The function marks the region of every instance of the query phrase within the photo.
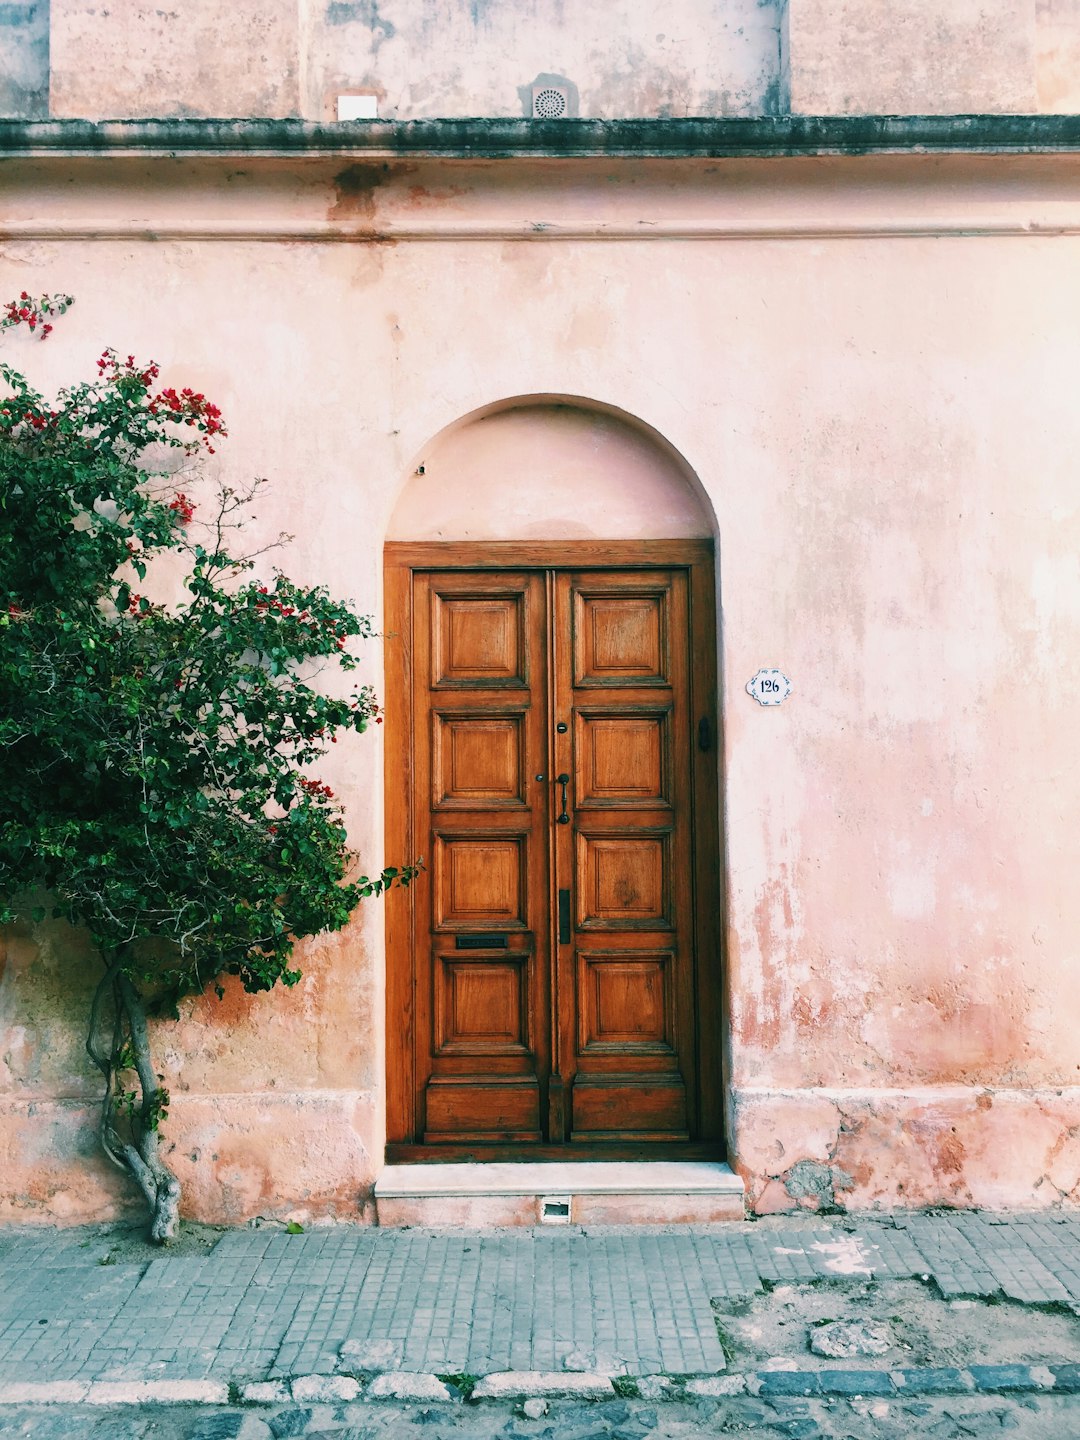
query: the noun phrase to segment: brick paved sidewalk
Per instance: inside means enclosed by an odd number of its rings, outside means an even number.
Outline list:
[[[194,1259],[149,1250],[139,1263],[102,1263],[109,1246],[84,1231],[0,1230],[0,1384],[39,1382],[219,1381],[236,1386],[285,1378],[379,1371],[483,1375],[503,1371],[596,1371],[631,1375],[716,1375],[725,1365],[710,1306],[712,1298],[750,1295],[778,1282],[866,1274],[889,1279],[931,1275],[946,1297],[995,1295],[1080,1309],[1080,1213],[1001,1215],[960,1212],[826,1220],[808,1218],[684,1229],[568,1228],[476,1232],[335,1227],[292,1236],[272,1227],[225,1232],[211,1251]]]

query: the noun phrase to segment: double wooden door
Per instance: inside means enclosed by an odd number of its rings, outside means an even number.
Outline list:
[[[390,723],[406,737],[406,792],[398,798],[399,775],[391,771],[392,843],[425,860],[421,877],[395,901],[388,974],[391,1150],[410,1156],[672,1153],[719,1139],[716,952],[715,751],[708,613],[702,547],[688,545],[693,563],[664,563],[644,544],[635,563],[573,564],[574,547],[558,547],[565,564],[466,564],[468,549],[455,567],[392,565],[395,617],[388,643],[400,649],[399,665],[391,667]],[[549,547],[533,546],[526,556],[556,558]],[[401,560],[424,560],[403,545]]]

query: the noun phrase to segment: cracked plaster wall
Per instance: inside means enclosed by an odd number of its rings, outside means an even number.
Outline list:
[[[989,1087],[914,1087],[905,1091],[797,1092],[737,1091],[736,1096],[741,1164],[748,1181],[750,1208],[757,1215],[799,1210],[830,1211],[933,1205],[960,1207],[1058,1206],[1080,1202],[1080,1087],[1041,1090]]]

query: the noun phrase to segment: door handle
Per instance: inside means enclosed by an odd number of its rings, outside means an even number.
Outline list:
[[[568,824],[570,818],[567,812],[567,788],[570,778],[568,773],[564,772],[555,777],[555,783],[561,787],[561,812],[557,818],[557,824]]]

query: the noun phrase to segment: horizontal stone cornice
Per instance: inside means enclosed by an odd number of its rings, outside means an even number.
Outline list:
[[[736,126],[791,130],[795,122],[554,122],[423,122],[325,126],[260,122],[205,122],[0,124],[0,239],[57,242],[70,240],[359,243],[781,240],[958,236],[1045,238],[1080,234],[1080,117],[1068,117],[1079,143],[1055,147],[949,150],[913,144],[919,125],[944,122],[899,122],[912,145],[847,153],[770,149],[655,153],[642,138],[697,129],[702,135],[743,134]],[[554,150],[547,139],[563,125],[598,137],[615,131],[642,142],[638,151]],[[464,150],[464,137],[494,128],[506,142],[504,150]],[[853,122],[821,121],[830,135],[855,134]],[[276,135],[290,136],[295,148],[253,148]],[[532,151],[509,148],[514,134],[533,142]],[[990,117],[1005,135],[1009,117]],[[234,147],[242,139],[254,147],[241,155]],[[447,140],[441,152],[430,145],[441,135]],[[396,140],[414,149],[387,149]]]
[[[932,152],[1013,154],[1056,153],[1080,150],[1080,115],[993,115],[704,118],[629,120],[432,119],[315,124],[298,120],[245,119],[199,120],[30,121],[0,120],[0,155],[130,153],[176,155],[207,154],[254,156],[339,154],[371,157],[566,158],[605,156],[680,157],[774,157]]]

